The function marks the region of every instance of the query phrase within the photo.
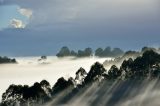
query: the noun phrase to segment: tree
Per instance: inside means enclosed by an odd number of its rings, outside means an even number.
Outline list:
[[[113,57],[117,57],[123,55],[124,54],[123,50],[122,50],[119,48],[114,48],[112,51],[112,53]]]
[[[47,58],[47,56],[43,56],[45,55],[41,56],[42,61],[43,60],[46,60]]]
[[[72,50],[70,54],[72,56],[77,56],[77,53],[76,52]]]
[[[124,54],[123,50],[122,50],[119,48],[114,48],[112,51],[111,47],[106,47],[104,50],[101,48],[96,49],[95,54],[96,56],[103,57],[116,57],[120,56]]]
[[[148,71],[150,71],[150,77],[153,78],[160,78],[160,67],[158,63],[154,65],[150,68],[152,69]]]
[[[82,50],[78,50],[78,55],[76,56],[80,57],[84,57],[84,52]]]
[[[151,67],[156,64],[159,63],[160,63],[160,55],[154,51],[152,50],[147,50],[149,51],[145,51],[142,55],[142,56],[137,57],[134,61],[130,58],[127,62],[126,60],[124,61],[123,62],[121,66],[121,70],[125,70],[126,74],[127,79],[128,77],[131,78],[131,77],[136,78],[143,78],[148,76],[150,68],[152,69]]]
[[[49,82],[45,80],[42,80],[40,83],[41,87],[45,92],[48,96],[47,97],[51,97],[51,87]],[[49,98],[45,98],[47,99]]]
[[[128,71],[131,67],[132,69],[133,62],[134,62],[132,58],[127,59],[129,60],[124,60],[121,66],[121,69],[126,70],[124,71]]]
[[[13,63],[17,63],[16,60],[17,59],[11,59],[5,56],[3,57],[0,56],[0,64]]]
[[[103,56],[112,57],[111,47],[106,47],[103,52]]]
[[[35,84],[30,87],[27,85],[21,86],[23,85],[13,85],[15,84],[10,85],[8,89],[7,89],[5,93],[3,93],[2,98],[2,104],[5,106],[18,106],[16,105],[23,106],[27,106],[28,103],[33,105],[34,103],[38,104],[42,104],[50,100],[50,98],[51,98],[49,93],[51,93],[51,91],[50,84],[45,80],[44,80],[39,83],[38,82],[34,83]]]
[[[65,46],[66,47],[62,47],[60,51],[59,50],[59,54],[58,52],[56,56],[60,57],[69,56],[70,56],[70,52],[69,48]]]
[[[77,84],[82,84],[84,80],[84,79],[87,75],[87,71],[86,73],[85,69],[81,68],[76,72],[76,75],[75,80]]]
[[[23,89],[22,85],[17,85],[11,84],[13,85],[10,85],[8,89],[7,89],[5,93],[2,94],[2,104],[5,104],[7,106],[12,106],[17,105],[15,104],[19,101],[20,103],[21,99],[21,98],[23,94],[22,95],[23,90],[21,89]]]
[[[78,50],[78,52],[77,56],[80,57],[85,57],[92,56],[92,49],[91,48],[87,48],[84,50]]]
[[[156,51],[156,49],[151,47],[143,47],[141,51],[143,53],[150,50]]]
[[[92,49],[90,48],[86,48],[84,51],[85,56],[91,56],[92,54]]]
[[[101,48],[99,48],[95,50],[95,56],[97,56],[102,57],[103,53],[103,49]]]
[[[73,84],[70,78],[68,81],[66,80],[62,77],[61,78],[60,77],[52,88],[52,95],[55,95],[59,93],[72,86],[74,86],[74,82]]]
[[[113,65],[108,72],[109,77],[112,79],[116,79],[117,78],[121,75],[121,71],[114,65]]]
[[[86,77],[85,76],[84,83],[86,84],[94,82],[96,80],[98,80],[103,77],[103,73],[106,72],[105,67],[104,69],[103,65],[98,62],[97,62],[93,65],[92,65],[90,70]]]

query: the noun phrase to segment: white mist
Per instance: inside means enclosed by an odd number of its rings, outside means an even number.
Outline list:
[[[77,59],[72,57],[57,59],[59,58],[53,56],[49,57],[48,57],[46,61],[45,60],[46,64],[40,64],[42,63],[37,60],[41,57],[20,57],[15,59],[18,61],[18,64],[12,64],[0,65],[0,83],[1,87],[0,92],[0,99],[3,92],[12,84],[19,84],[26,85],[24,84],[31,85],[35,83],[33,82],[39,82],[44,79],[45,79],[50,82],[50,83],[52,87],[57,80],[57,79],[63,76],[65,78],[71,77],[75,77],[75,72],[81,67],[82,67],[87,71],[89,71],[90,68],[92,64],[93,64],[97,61],[101,63],[102,63],[108,58],[95,58],[97,57],[83,58]]]

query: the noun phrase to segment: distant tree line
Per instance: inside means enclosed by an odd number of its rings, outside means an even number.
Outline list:
[[[24,86],[20,85],[10,85],[8,89],[6,91],[2,96],[2,102],[0,106],[38,106],[43,104],[51,100],[57,99],[59,94],[61,98],[62,99],[57,100],[57,104],[65,103],[72,98],[80,91],[87,86],[89,86],[93,84],[98,82],[99,84],[105,82],[110,82],[109,85],[111,86],[113,81],[117,80],[121,80],[121,81],[125,80],[134,79],[141,80],[148,79],[152,80],[157,78],[160,79],[160,54],[159,54],[153,50],[145,50],[143,54],[134,59],[130,58],[123,61],[119,69],[116,65],[112,65],[111,68],[107,71],[101,63],[97,62],[91,66],[91,67],[88,73],[84,70],[86,69],[80,68],[76,73],[75,78],[70,77],[69,79],[66,79],[62,77],[57,80],[57,81],[51,89],[50,83],[45,80],[41,81],[40,83],[36,82],[35,84],[31,86],[25,85]]]
[[[3,57],[0,56],[0,64],[11,63],[17,63],[16,60],[17,59],[11,59],[5,56]]]
[[[133,60],[137,58],[137,57],[142,55],[145,51],[147,51],[151,50],[155,52],[160,52],[160,49],[158,49],[151,47],[144,47],[139,51],[134,51],[130,50],[125,52],[122,56],[118,57],[116,57],[112,60],[106,60],[103,64],[106,66],[110,66],[112,64],[119,65],[117,64],[122,64],[123,61],[129,59],[127,58],[132,58]]]
[[[115,48],[111,49],[111,47],[106,47],[105,49],[101,48],[96,49],[94,53],[92,49],[93,48],[87,48],[83,50],[78,50],[78,52],[76,52],[73,50],[71,50],[67,47],[62,47],[58,53],[57,52],[56,56],[61,57],[69,56],[84,57],[93,56],[95,53],[95,56],[102,57],[116,57],[120,56],[124,54],[124,51],[119,48]]]
[[[62,47],[60,51],[58,52],[56,56],[60,57],[71,56],[82,57],[86,57],[94,55],[93,54],[93,50],[91,48],[87,48],[83,50],[78,50],[78,52],[76,52],[73,50],[71,50],[67,47]]]

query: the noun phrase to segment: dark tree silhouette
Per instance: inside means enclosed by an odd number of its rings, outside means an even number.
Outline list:
[[[60,51],[59,50],[59,54],[58,52],[56,56],[60,57],[69,56],[70,56],[70,51],[68,47],[62,47]]]
[[[56,95],[61,92],[70,87],[73,87],[74,85],[74,84],[71,77],[68,81],[66,80],[62,77],[60,78],[59,78],[55,84],[52,89],[52,94],[53,96]]]
[[[108,72],[108,74],[111,80],[112,79],[117,79],[120,75],[121,77],[121,71],[114,65],[113,65]]]
[[[87,48],[83,51],[85,52],[85,56],[91,56],[92,54],[92,49],[91,48]]]
[[[124,51],[119,48],[114,48],[112,51],[112,55],[115,57],[122,56],[124,53]]]
[[[126,61],[126,60],[122,63],[121,68],[121,70],[125,70],[126,74],[126,76],[127,78],[132,76],[132,77],[136,78],[134,77],[138,78],[147,77],[149,75],[149,71],[153,65],[160,63],[160,55],[152,50],[148,50],[150,51],[145,51],[142,55],[142,56],[137,57],[134,61],[131,59],[130,59]]]
[[[85,91],[89,86],[90,88],[90,84],[97,83],[98,81],[98,85],[106,89],[99,90],[95,92],[99,95],[105,96],[102,94],[107,92],[104,92],[113,85],[115,81],[118,82],[117,88],[113,89],[113,91],[116,90],[116,92],[113,92],[114,98],[112,97],[109,101],[109,105],[113,105],[115,100],[119,101],[121,96],[125,97],[125,91],[129,92],[128,88],[130,88],[137,84],[142,84],[140,83],[144,81],[144,79],[149,79],[147,83],[151,80],[156,78],[160,79],[160,54],[159,54],[153,50],[148,50],[143,53],[143,54],[139,56],[135,59],[130,58],[123,61],[120,67],[120,69],[115,65],[114,65],[108,70],[108,74],[103,65],[98,62],[92,65],[90,70],[88,74],[83,68],[81,68],[76,72],[76,76],[74,80],[71,76],[68,80],[66,80],[62,77],[57,80],[57,81],[51,89],[50,84],[46,80],[42,80],[40,83],[36,82],[32,86],[24,85],[25,86],[19,85],[15,85],[13,84],[9,86],[9,87],[4,94],[3,92],[2,98],[2,102],[0,106],[33,106],[38,105],[36,106],[42,105],[52,99],[56,99],[57,95],[62,93],[62,97],[60,97],[57,103],[65,103],[75,96],[76,94],[80,95],[82,93],[78,94],[79,91],[85,92]],[[91,104],[94,106],[98,106],[96,105],[101,96],[97,96],[95,99],[96,101]],[[136,82],[137,83],[132,85],[132,82]],[[77,81],[81,81],[81,83],[76,83]],[[100,85],[102,84],[103,86]]]
[[[99,48],[95,50],[95,56],[99,56],[99,57],[103,56],[103,49],[101,48]]]
[[[77,56],[80,57],[85,57],[92,56],[92,49],[91,48],[87,48],[84,50],[78,50],[78,52]]]
[[[43,56],[45,55],[41,56],[42,61],[43,60],[46,60],[47,58],[47,56]]]
[[[73,50],[70,51],[68,47],[62,47],[60,51],[59,50],[59,54],[58,52],[56,56],[59,57],[72,56],[81,57],[85,57],[92,56],[93,52],[92,54],[92,49],[91,48],[87,48],[84,50],[78,50],[78,52],[76,52]]]
[[[143,47],[141,51],[143,53],[147,51],[152,50],[156,52],[156,49],[151,47]]]
[[[94,82],[95,80],[99,80],[99,78],[103,77],[103,73],[106,72],[105,67],[104,69],[103,65],[98,62],[95,63],[95,64],[91,66],[91,68],[89,72],[84,80],[85,85],[86,84]]]
[[[101,48],[96,49],[95,52],[95,56],[102,57],[118,57],[123,55],[124,54],[123,50],[122,50],[119,48],[115,48],[111,49],[111,47],[106,47],[104,50]]]
[[[77,53],[76,52],[72,50],[70,54],[72,56],[77,56]]]
[[[45,80],[44,80],[39,83],[38,82],[34,83],[34,85],[30,87],[27,85],[21,86],[23,85],[13,85],[15,84],[10,85],[8,89],[7,89],[5,93],[3,93],[2,98],[2,106],[18,106],[16,105],[24,106],[28,106],[28,104],[42,104],[50,100],[51,96],[51,91],[50,84]]]
[[[160,78],[160,65],[158,64],[154,64],[156,65],[153,65],[149,71],[149,74],[151,78]]]
[[[13,63],[17,63],[16,59],[11,59],[5,56],[3,57],[0,56],[0,64]]]
[[[80,57],[86,57],[93,56],[94,53],[93,52],[92,48],[88,48],[90,47],[83,49],[85,50],[78,50],[78,52],[76,52],[73,50],[71,50],[67,47],[62,47],[60,51],[58,52],[56,56],[59,57],[71,56]],[[119,48],[115,48],[111,49],[111,47],[106,47],[104,50],[101,48],[96,49],[95,52],[95,56],[102,57],[115,57],[122,56],[124,54],[123,50],[122,50]]]
[[[76,75],[75,80],[77,84],[82,84],[84,81],[84,79],[87,75],[87,71],[86,73],[85,69],[81,68],[76,72]]]
[[[112,57],[112,54],[111,47],[106,47],[103,52],[103,56],[110,57]]]

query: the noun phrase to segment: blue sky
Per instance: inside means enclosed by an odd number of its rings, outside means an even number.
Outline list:
[[[18,12],[18,10],[19,6],[15,5],[6,5],[4,6],[0,6],[0,10],[1,16],[0,20],[1,22],[0,27],[1,31],[2,29],[10,27],[10,22],[13,18],[23,20],[24,23],[26,23],[28,19],[26,19],[28,18]]]
[[[159,0],[94,0],[32,0],[0,0],[0,11],[1,15],[0,20],[0,55],[16,56],[39,55],[53,55],[63,46],[68,46],[74,49],[82,49],[86,47],[91,47],[93,48],[110,46],[113,47],[119,47],[125,50],[132,49],[132,50],[139,49],[144,46],[154,46],[159,47],[160,43],[160,5]]]

